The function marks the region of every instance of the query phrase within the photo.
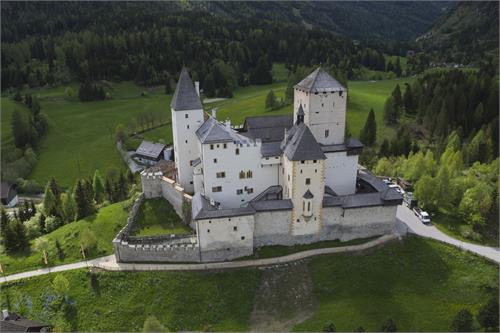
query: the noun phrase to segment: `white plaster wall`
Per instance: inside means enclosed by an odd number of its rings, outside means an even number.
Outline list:
[[[252,215],[227,218],[222,218],[206,220],[198,220],[198,225],[197,230],[200,242],[200,247],[202,252],[225,250],[233,248],[248,248],[253,249],[254,223],[254,216]]]
[[[305,113],[304,122],[308,125],[316,139],[319,143],[327,145],[332,144],[340,144],[344,142],[345,134],[345,124],[346,110],[347,92],[342,92],[310,93],[295,89],[294,92],[294,120],[296,120],[296,115],[300,104],[302,104]],[[325,138],[325,130],[329,130],[329,135]]]
[[[254,244],[254,247],[257,247],[267,245],[286,244],[289,242],[291,234],[291,228],[292,210],[283,210],[281,211],[259,212],[255,214]]]
[[[294,207],[293,213],[292,232],[295,235],[304,235],[318,233],[321,223],[321,210],[324,191],[323,160],[311,161],[293,161],[293,169],[292,200]],[[315,196],[310,200],[303,199],[303,195],[309,190]],[[311,202],[311,211],[308,211],[308,203]],[[306,184],[306,179],[310,179],[310,184]]]
[[[325,162],[325,184],[331,188],[339,195],[346,195],[355,193],[358,159],[358,155],[350,155],[349,157],[345,151],[344,152],[326,153],[327,159]]]
[[[200,153],[198,147],[198,139],[195,133],[198,128],[203,124],[204,120],[203,110],[196,110],[176,111],[171,109],[172,118],[173,140],[174,144],[175,160],[178,176],[178,183],[184,188],[186,192],[193,193],[194,189],[193,178],[193,168],[190,162],[199,157]],[[188,114],[188,118],[184,117]]]
[[[210,150],[210,144],[203,144],[202,149],[203,171],[203,179],[205,194],[207,197],[221,203],[221,208],[236,208],[246,204],[252,199],[270,186],[279,185],[279,164],[262,164],[260,149],[261,149],[261,142],[251,142],[248,144],[236,144],[232,142],[227,142],[224,149],[224,143],[214,143],[214,149]],[[246,172],[252,170],[252,178],[239,179],[240,170]],[[212,187],[222,186],[222,192],[212,192]],[[225,172],[225,178],[217,178],[216,174],[220,172]],[[253,193],[248,193],[245,189],[245,187],[253,189]],[[243,194],[237,194],[237,189],[243,189]],[[237,147],[239,150],[239,155],[235,155]],[[217,159],[216,164],[213,159]]]
[[[153,198],[162,196],[161,176],[159,175],[153,175],[149,173],[143,172],[141,174],[141,179],[142,191],[145,195],[146,198]]]

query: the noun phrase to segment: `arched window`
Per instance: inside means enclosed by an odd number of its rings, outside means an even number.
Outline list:
[[[311,203],[309,200],[308,205],[308,212],[312,211],[311,210]]]
[[[239,176],[240,179],[245,179],[245,172],[244,171],[240,171]]]

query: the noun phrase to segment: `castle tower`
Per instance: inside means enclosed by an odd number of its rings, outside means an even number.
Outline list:
[[[283,198],[292,200],[293,204],[291,231],[293,235],[311,235],[316,234],[320,231],[321,225],[321,212],[325,186],[324,177],[324,166],[326,158],[320,146],[309,129],[307,125],[303,123],[299,117],[297,123],[292,127],[283,143]]]
[[[304,113],[304,123],[309,127],[317,142],[324,145],[339,144],[344,144],[347,91],[338,81],[333,78],[323,69],[320,67],[313,72],[294,87],[294,121],[296,121],[300,111]]]
[[[192,193],[194,191],[193,178],[193,162],[199,155],[199,149],[195,132],[201,126],[204,121],[204,113],[201,101],[197,91],[186,69],[184,67],[181,72],[171,104],[171,113],[175,161],[177,172],[177,182],[184,188],[186,192]]]

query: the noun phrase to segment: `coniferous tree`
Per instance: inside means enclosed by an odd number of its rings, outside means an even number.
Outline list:
[[[360,134],[360,139],[362,143],[368,146],[370,146],[374,144],[376,140],[376,131],[377,133],[376,122],[375,117],[373,109],[371,109],[368,116],[364,126]]]
[[[455,332],[471,332],[472,330],[473,319],[472,315],[469,310],[465,309],[463,309],[458,312],[453,320],[452,325],[451,323],[450,331]]]
[[[102,179],[98,170],[96,170],[94,174],[93,181],[93,185],[94,199],[99,205],[104,200],[105,192],[105,191]]]
[[[401,108],[403,104],[402,101],[402,97],[401,90],[399,84],[397,84],[392,93],[393,101],[394,101],[394,105],[396,109],[400,109]]]
[[[410,85],[408,84],[407,83],[406,88],[403,97],[403,105],[406,113],[409,114],[413,114],[415,110],[414,108],[414,104],[412,90]]]
[[[380,156],[378,157],[386,157],[390,155],[390,151],[389,142],[387,139],[384,139],[380,147],[378,155]]]
[[[266,97],[265,106],[266,109],[274,109],[276,102],[276,97],[273,90],[270,90]]]
[[[386,101],[384,107],[384,123],[387,125],[392,125],[396,123],[397,121],[397,112],[394,101],[394,99],[391,95]]]
[[[51,216],[55,216],[57,215],[56,210],[56,200],[51,188],[49,184],[46,187],[44,195],[43,204],[43,208],[46,215]]]
[[[12,133],[14,137],[14,143],[17,148],[22,148],[29,142],[28,124],[21,114],[18,110],[14,110],[12,114],[11,123]]]

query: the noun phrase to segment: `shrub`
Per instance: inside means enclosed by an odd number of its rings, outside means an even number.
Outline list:
[[[46,232],[48,233],[53,231],[63,225],[63,224],[62,220],[54,216],[47,216],[45,220],[45,224]]]
[[[26,228],[26,234],[28,238],[29,239],[33,239],[39,237],[42,233],[40,229],[39,218],[40,220],[40,213],[38,213],[33,216],[27,221],[24,224]]]
[[[322,332],[336,332],[336,327],[333,322],[329,321],[330,322],[327,322],[323,328]]]
[[[470,311],[466,309],[461,309],[456,315],[452,322],[450,329],[450,331],[457,332],[468,332],[472,331],[472,327],[473,319],[472,315]]]
[[[499,301],[497,297],[492,297],[489,301],[480,308],[477,315],[477,319],[482,327],[488,330],[493,330],[498,329],[499,325]]]
[[[388,318],[390,319],[385,320],[381,327],[380,331],[385,332],[395,332],[397,331],[397,327],[395,323],[392,319]]]

